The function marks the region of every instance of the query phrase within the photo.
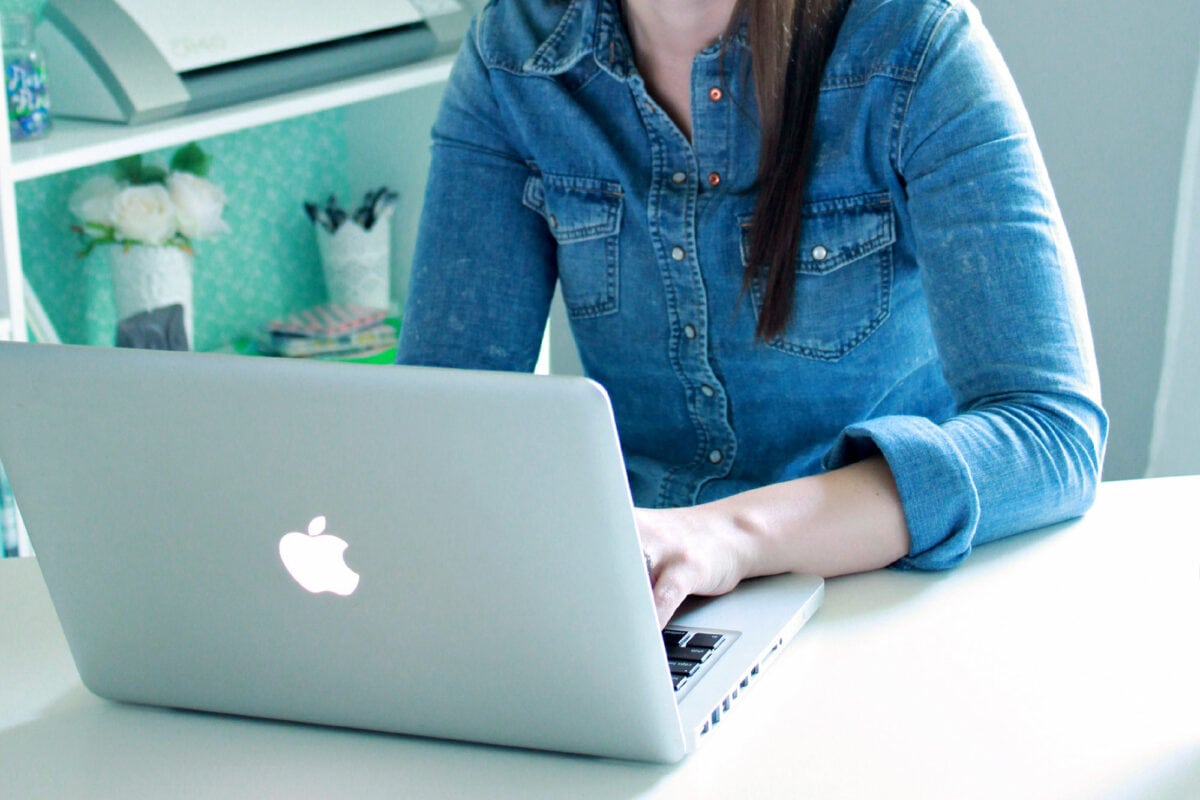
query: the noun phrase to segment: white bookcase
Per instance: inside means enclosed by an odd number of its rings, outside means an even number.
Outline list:
[[[174,146],[336,108],[348,108],[351,116],[357,109],[375,119],[382,115],[403,119],[406,92],[440,86],[448,76],[453,56],[443,56],[424,62],[241,105],[137,126],[128,126],[55,118],[52,133],[44,139],[10,143],[6,132],[0,139],[0,321],[0,327],[12,339],[25,340],[27,323],[15,191],[18,183],[132,155]],[[384,142],[351,140],[352,163],[347,166],[352,178],[358,169],[373,175],[385,158],[394,164],[391,171],[397,172],[395,185],[412,185],[413,181],[422,181],[424,158],[415,159],[422,169],[406,173],[404,153],[381,153]],[[353,136],[352,125],[347,124],[348,136]]]

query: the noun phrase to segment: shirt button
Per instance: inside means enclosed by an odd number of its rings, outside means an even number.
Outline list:
[[[552,228],[558,228],[558,221],[555,215],[551,214],[549,217],[549,223]]]
[[[820,245],[818,245],[813,248],[811,253],[812,257],[815,261],[824,261],[829,255],[827,248]]]
[[[717,172],[712,172],[708,175],[707,179],[710,186],[715,188],[720,185],[721,179],[721,175]]]
[[[721,100],[723,96],[723,91],[718,87],[714,87],[709,90],[709,97],[711,101],[716,102]]]
[[[718,450],[714,450],[710,452],[709,457],[710,462],[715,465],[720,464],[723,460],[724,457],[722,451]]]
[[[700,387],[701,392],[707,397],[713,397],[715,394],[715,390],[711,385],[705,384]]]
[[[672,259],[678,262],[683,260],[687,256],[685,251],[682,247],[676,246],[671,249],[671,255]]]
[[[684,326],[683,332],[686,338],[691,339],[695,339],[697,335],[697,330],[692,324],[688,324]]]
[[[676,185],[682,185],[687,179],[687,174],[684,172],[675,172],[671,178],[672,182]]]

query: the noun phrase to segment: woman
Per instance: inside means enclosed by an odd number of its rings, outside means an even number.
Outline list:
[[[687,595],[726,592],[746,577],[793,570],[830,576],[887,567],[938,569],[958,564],[974,545],[1082,513],[1092,502],[1107,430],[1077,267],[1027,116],[1000,56],[967,0],[492,0],[473,24],[453,70],[434,131],[433,158],[400,351],[404,363],[515,370],[533,368],[555,282],[559,281],[584,369],[612,398],[662,623]]]

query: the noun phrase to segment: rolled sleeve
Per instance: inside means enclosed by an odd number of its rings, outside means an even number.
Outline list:
[[[840,466],[878,451],[887,460],[901,495],[911,540],[910,554],[896,566],[936,570],[958,564],[977,544],[1079,515],[1090,506],[1099,477],[1107,430],[1090,330],[1077,265],[1028,116],[1000,55],[970,3],[949,3],[931,33],[897,129],[894,166],[906,186],[903,212],[910,226],[942,372],[955,401],[955,413],[946,421],[889,416],[847,427],[826,457],[828,466]]]
[[[846,428],[825,458],[826,469],[836,469],[878,454],[884,457],[895,478],[911,539],[909,555],[894,564],[898,568],[933,570],[953,567],[969,555],[977,532],[980,514],[979,495],[966,460],[949,434],[929,419],[913,416],[888,416]]]

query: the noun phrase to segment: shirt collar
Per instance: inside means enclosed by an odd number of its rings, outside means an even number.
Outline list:
[[[564,73],[591,52],[599,67],[619,80],[626,80],[636,74],[633,52],[624,24],[619,0],[571,0],[555,29],[524,64],[525,71],[533,74],[554,75]],[[745,46],[746,42],[746,24],[744,19],[730,40],[731,45]],[[705,51],[715,53],[720,49],[719,41]]]

